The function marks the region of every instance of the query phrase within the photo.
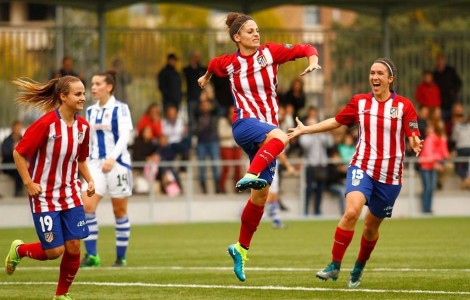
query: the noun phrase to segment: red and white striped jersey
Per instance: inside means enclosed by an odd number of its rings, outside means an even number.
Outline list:
[[[255,118],[261,121],[278,126],[278,102],[276,90],[277,86],[277,76],[279,65],[297,58],[308,57],[314,55],[318,55],[317,50],[311,45],[307,44],[297,45],[268,43],[259,47],[255,53],[249,56],[244,56],[237,49],[236,53],[223,55],[212,59],[209,63],[208,72],[213,73],[220,77],[230,77],[232,93],[234,100],[235,112],[232,122],[245,118]]]
[[[78,162],[85,161],[89,153],[89,126],[85,119],[77,115],[74,124],[69,128],[61,118],[57,109],[46,114],[31,125],[26,131],[22,139],[16,147],[17,152],[29,160],[29,172],[33,181],[41,185],[42,193],[36,197],[30,197],[31,208],[33,213],[67,210],[83,204],[81,198],[81,185],[78,175]]]
[[[405,137],[412,136],[413,131],[418,136],[420,136],[417,124],[417,114],[410,100],[399,95],[397,95],[394,91],[388,101],[380,102],[374,98],[372,93],[354,95],[346,107],[336,115],[336,121],[344,125],[352,125],[359,122],[359,129],[358,142],[356,146],[356,151],[351,161],[350,165],[354,165],[363,170],[375,180],[383,183],[396,185],[401,184],[403,164],[405,153]]]

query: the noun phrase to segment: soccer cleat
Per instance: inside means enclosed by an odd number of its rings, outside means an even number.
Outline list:
[[[331,278],[334,281],[338,280],[340,268],[340,263],[336,262],[330,262],[332,263],[328,264],[326,268],[316,273],[316,277],[325,281]]]
[[[123,258],[118,257],[114,263],[113,263],[112,267],[123,267],[127,266],[127,260]]]
[[[237,191],[238,192],[242,192],[249,188],[255,189],[256,190],[260,190],[266,187],[267,185],[267,181],[261,178],[258,178],[258,175],[250,174],[252,173],[247,173],[246,175],[237,182],[235,187]]]
[[[360,287],[361,283],[361,278],[363,270],[365,266],[365,264],[362,264],[358,261],[356,261],[353,269],[350,274],[350,279],[348,285],[349,288],[356,288]]]
[[[14,272],[21,259],[18,254],[17,252],[17,248],[22,244],[24,244],[25,243],[21,240],[14,240],[11,244],[9,252],[5,260],[5,268],[8,275],[12,275]]]
[[[55,295],[53,299],[54,300],[73,300],[73,298],[69,295],[71,294],[67,293],[65,294],[59,295]]]
[[[100,266],[101,263],[99,255],[92,255],[86,254],[84,258],[81,260],[80,267],[95,267]]]
[[[238,279],[243,282],[247,279],[245,275],[244,270],[245,261],[247,261],[247,250],[242,247],[238,242],[237,244],[233,244],[228,247],[228,252],[231,257],[232,257],[234,264],[234,272]]]

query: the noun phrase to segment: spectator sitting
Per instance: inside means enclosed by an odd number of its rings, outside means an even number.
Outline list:
[[[439,87],[433,80],[433,73],[429,70],[424,70],[422,74],[422,79],[421,83],[417,87],[415,93],[415,97],[417,102],[422,106],[426,106],[430,108],[439,107],[441,106],[441,99]]]
[[[158,104],[152,102],[148,107],[144,114],[140,118],[137,125],[137,135],[140,136],[142,132],[145,127],[151,127],[152,139],[159,144],[159,140],[163,134],[162,131],[162,123],[160,114],[160,110]]]
[[[291,83],[290,89],[286,93],[280,97],[280,103],[286,106],[291,104],[293,109],[292,114],[294,118],[299,116],[299,111],[304,108],[306,100],[306,96],[304,90],[304,83],[302,77],[296,77]]]
[[[13,151],[18,143],[22,138],[23,123],[17,120],[13,122],[11,129],[11,134],[3,140],[1,148],[2,158],[2,164],[14,164]],[[3,174],[4,173],[12,177],[15,183],[14,196],[19,197],[23,195],[23,181],[16,168],[14,166],[11,168],[3,170]]]
[[[140,134],[136,137],[132,146],[133,161],[140,163],[145,163],[145,167],[138,164],[134,167],[134,188],[136,193],[143,193],[147,192],[155,179],[158,171],[159,154],[158,153],[159,148],[153,137],[152,128],[147,126],[141,130]]]

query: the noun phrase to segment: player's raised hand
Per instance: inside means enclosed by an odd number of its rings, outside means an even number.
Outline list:
[[[300,121],[298,117],[296,117],[296,119],[297,127],[288,129],[288,135],[289,139],[295,138],[296,137],[304,133],[305,132],[305,128],[306,126]]]

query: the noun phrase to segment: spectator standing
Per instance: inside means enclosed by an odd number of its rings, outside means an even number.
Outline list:
[[[2,161],[3,164],[13,164],[14,162],[13,152],[15,148],[22,138],[23,123],[21,121],[15,120],[12,125],[11,130],[11,134],[5,138],[1,145]],[[4,169],[3,173],[11,177],[14,181],[14,196],[18,197],[22,196],[23,192],[23,181],[17,169],[15,168],[8,169]]]
[[[444,160],[449,157],[449,152],[447,146],[447,141],[443,127],[437,122],[435,121],[428,123],[425,140],[424,138],[423,150],[420,156],[420,173],[422,181],[423,190],[422,195],[422,213],[432,213],[432,207],[433,193],[436,188],[437,182],[437,171],[444,169]]]
[[[303,135],[299,137],[299,145],[301,146],[304,160],[307,164],[305,168],[306,176],[305,175],[306,183],[305,204],[304,211],[304,215],[308,216],[309,214],[312,195],[314,195],[313,211],[315,216],[319,216],[322,214],[321,209],[321,204],[327,181],[328,161],[328,148],[331,148],[334,144],[334,140],[330,133],[321,133],[314,135]],[[314,119],[308,119],[306,123],[308,127],[318,122]]]
[[[226,193],[226,181],[228,177],[229,170],[232,169],[233,171],[233,184],[240,178],[241,174],[241,166],[237,164],[233,166],[226,165],[225,163],[230,162],[237,161],[241,160],[242,154],[242,150],[236,143],[233,137],[232,131],[232,121],[234,112],[234,108],[232,105],[228,110],[226,116],[222,116],[219,118],[217,127],[220,144],[220,156],[223,162],[219,184],[219,186],[221,193]]]
[[[189,56],[189,64],[183,68],[183,71],[185,78],[187,90],[187,105],[190,133],[193,134],[193,124],[195,124],[195,114],[199,107],[199,101],[201,93],[201,89],[198,84],[198,79],[205,74],[207,68],[201,64],[201,54],[197,51],[192,51]]]
[[[175,54],[172,53],[167,55],[167,62],[165,66],[161,69],[157,76],[157,83],[162,95],[162,99],[164,111],[169,106],[174,106],[179,110],[182,98],[182,83],[181,76],[175,67],[177,67],[178,59]]]
[[[75,70],[74,69],[74,62],[72,57],[70,56],[64,56],[62,60],[62,65],[60,69],[55,72],[51,73],[50,79],[54,78],[58,78],[66,76],[74,76],[79,78],[86,87],[85,81],[85,77],[80,73]]]
[[[422,79],[421,83],[417,87],[415,93],[415,100],[422,106],[426,106],[430,108],[439,107],[441,106],[441,97],[439,87],[434,81],[432,71],[428,70],[424,70],[422,74]]]
[[[464,188],[470,188],[470,175],[469,171],[470,153],[470,115],[466,119],[462,116],[463,121],[455,124],[452,135],[453,142],[454,140],[457,157],[462,158],[468,158],[468,161],[459,161],[455,163],[455,170],[457,174],[462,180],[461,187]]]
[[[114,92],[115,98],[129,105],[129,101],[127,91],[127,87],[132,81],[132,76],[129,74],[123,61],[121,58],[117,57],[117,58],[113,59],[111,63],[111,69],[116,72],[116,86]]]
[[[304,108],[306,101],[306,96],[304,90],[304,83],[302,77],[297,77],[292,80],[289,90],[285,94],[280,97],[280,101],[281,105],[288,106],[288,105],[292,106],[293,110],[292,114],[294,117],[299,115],[299,111]]]
[[[436,65],[433,74],[434,80],[438,86],[440,91],[441,99],[441,104],[442,114],[444,121],[449,120],[451,115],[451,109],[454,103],[458,102],[458,94],[462,87],[462,81],[460,77],[456,71],[454,67],[450,66],[446,63],[446,57],[442,54],[438,54],[436,61]]]
[[[85,87],[78,77],[66,76],[52,79],[45,83],[38,83],[29,79],[19,79],[12,82],[23,91],[16,96],[16,103],[37,108],[46,113],[28,128],[13,152],[15,163],[27,190],[34,224],[40,242],[25,243],[21,240],[13,240],[5,261],[7,275],[12,275],[23,257],[40,261],[53,260],[62,257],[59,269],[59,277],[54,300],[71,300],[69,289],[80,267],[80,239],[87,237],[89,233],[85,217],[80,191],[79,174],[88,183],[87,196],[94,195],[94,183],[86,162],[89,150],[90,127],[86,120],[78,115],[79,111],[83,110],[85,101]]]
[[[197,145],[196,147],[198,160],[203,163],[208,158],[213,162],[218,162],[220,159],[220,152],[218,134],[217,130],[213,130],[216,128],[218,121],[218,117],[217,112],[211,100],[207,98],[206,89],[201,94],[201,98],[198,111],[196,115],[196,125],[195,134],[197,138]],[[199,181],[201,189],[204,194],[207,194],[206,166],[202,164],[199,168]],[[216,193],[221,193],[219,182],[220,178],[220,167],[215,164],[212,167],[212,172]]]

